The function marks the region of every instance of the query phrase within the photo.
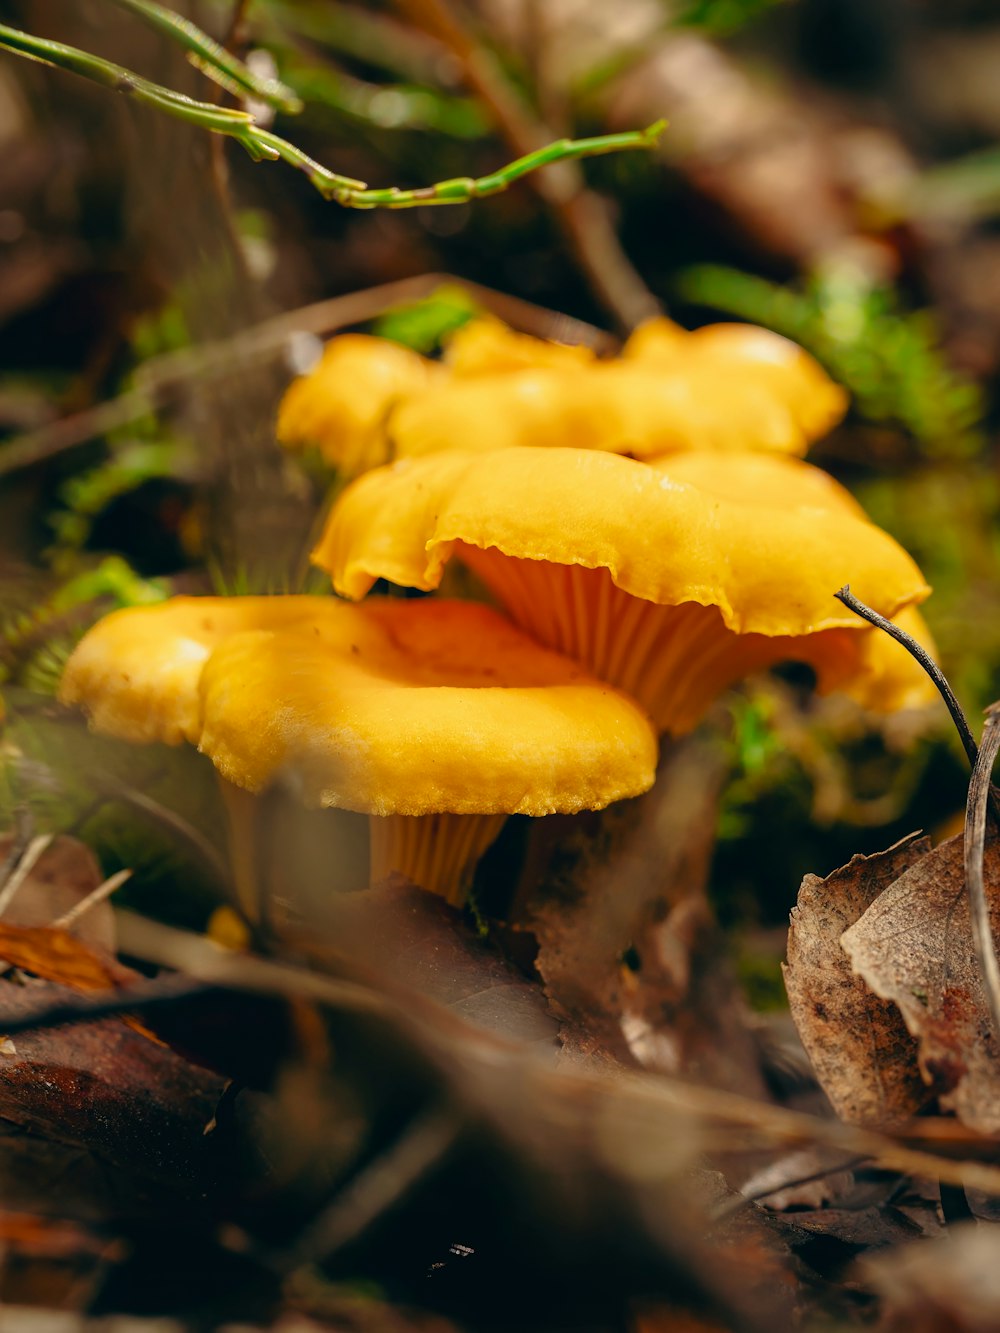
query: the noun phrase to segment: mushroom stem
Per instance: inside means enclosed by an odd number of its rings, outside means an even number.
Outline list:
[[[425,889],[443,896],[450,905],[460,907],[464,904],[476,863],[499,834],[507,816],[503,814],[468,814],[437,813],[417,816],[395,815],[370,817],[370,878],[373,885],[396,873]]]
[[[229,868],[236,904],[250,923],[260,923],[267,910],[267,899],[257,869],[259,862],[258,831],[260,824],[260,797],[236,786],[217,775],[219,788],[226,817]]]
[[[690,602],[666,606],[642,600],[616,586],[608,569],[508,557],[494,547],[484,549],[457,542],[456,553],[491,590],[514,621],[542,643],[578,660],[598,677],[628,693],[642,705],[660,731],[676,735],[691,731],[722,691],[751,673],[790,659],[805,662],[817,671],[819,688],[826,692],[848,681],[858,668],[864,635],[850,629],[833,628],[798,636],[736,633],[727,628],[717,607]]]

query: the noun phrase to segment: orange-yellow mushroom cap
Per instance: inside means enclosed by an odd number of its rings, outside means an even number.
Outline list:
[[[152,606],[122,609],[103,618],[84,636],[71,655],[62,675],[59,696],[62,703],[82,707],[96,730],[130,741],[178,744],[185,740],[196,744],[200,734],[198,683],[203,666],[214,648],[229,635],[251,628],[272,627],[310,617],[319,599],[299,597],[180,597]]]
[[[649,789],[656,769],[656,740],[648,719],[631,699],[587,675],[577,664],[543,648],[489,607],[465,602],[376,599],[359,607],[330,601],[313,624],[233,635],[215,650],[201,675],[203,718],[200,746],[228,781],[255,792],[283,774],[307,805],[340,807],[378,815],[564,813],[597,808]]]
[[[542,367],[573,370],[585,369],[596,361],[594,352],[588,347],[545,340],[517,332],[492,316],[473,318],[451,335],[445,347],[444,362],[455,376],[468,376]]]
[[[189,598],[115,613],[84,638],[66,669],[61,698],[86,708],[96,728],[133,741],[192,741],[211,759],[222,778],[227,807],[239,826],[252,816],[236,788],[255,794],[279,779],[307,805],[370,813],[371,874],[377,879],[395,871],[460,905],[474,864],[511,813],[539,815],[599,808],[650,788],[658,750],[651,721],[630,697],[587,675],[577,663],[546,650],[491,609],[472,603],[376,599],[359,607],[328,598],[275,597],[271,598]],[[238,881],[254,882],[244,836],[231,848]]]
[[[724,468],[704,455],[677,455],[654,466],[604,453],[575,450],[510,449],[491,456],[454,452],[399,462],[360,479],[340,498],[314,556],[344,595],[362,598],[377,577],[429,590],[438,584],[445,562],[455,554],[484,580],[513,618],[543,642],[582,661],[590,671],[634,695],[662,729],[678,733],[693,726],[718,692],[744,675],[782,660],[805,660],[817,669],[822,689],[836,688],[862,674],[862,648],[869,630],[832,595],[848,581],[860,598],[890,617],[930,592],[912,560],[889,536],[864,519],[852,498],[822,473],[796,460],[738,454]]]
[[[608,569],[615,584],[639,599],[662,604],[696,603],[717,606],[728,629],[770,635],[803,634],[840,626],[857,628],[857,618],[832,596],[847,581],[859,598],[888,616],[930,592],[914,562],[891,537],[867,521],[829,505],[802,502],[823,485],[815,469],[793,460],[734,457],[725,463],[744,470],[741,497],[717,494],[705,480],[720,464],[683,455],[674,475],[673,460],[659,459],[656,466],[596,451],[522,448],[486,455],[457,451],[397,462],[354,481],[335,507],[312,559],[331,573],[336,589],[350,598],[362,598],[377,578],[426,590],[434,588],[457,543],[527,560]]]
[[[848,407],[848,394],[830,378],[815,359],[793,341],[760,326],[725,323],[706,326],[689,333],[662,316],[642,324],[626,342],[622,358],[670,373],[682,369],[695,376],[715,375],[720,394],[738,396],[750,382],[790,413],[799,443],[788,452],[803,453],[809,442],[825,434],[842,418]],[[745,447],[756,447],[749,438]]]
[[[719,452],[755,450],[794,455],[804,454],[811,441],[831,428],[846,410],[847,396],[806,352],[785,338],[754,326],[717,325],[689,333],[664,318],[640,326],[616,361],[596,361],[588,351],[517,335],[495,320],[475,321],[455,334],[446,356],[452,373],[400,399],[386,423],[393,454],[406,458],[458,447],[483,451],[520,446],[592,448],[647,458],[664,452],[688,450]]]
[[[277,431],[279,442],[291,449],[315,446],[330,465],[349,475],[383,462],[388,455],[381,428],[388,411],[397,400],[424,389],[441,370],[438,366],[408,349],[389,340],[358,334],[345,334],[326,343],[320,363],[309,373],[296,379],[285,393],[279,408]]]

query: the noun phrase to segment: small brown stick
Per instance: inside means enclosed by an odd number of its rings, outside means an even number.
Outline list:
[[[135,390],[6,441],[0,454],[0,477],[33,467],[161,408],[169,393],[189,380],[206,381],[234,373],[247,374],[249,364],[275,355],[297,332],[325,336],[341,328],[372,319],[394,305],[424,299],[444,283],[462,288],[500,319],[536,336],[553,336],[553,321],[560,341],[579,342],[605,355],[617,350],[617,342],[610,334],[580,320],[558,315],[545,308],[446,273],[427,273],[332,298],[275,316],[242,330],[231,338],[164,353],[140,365],[134,374]]]
[[[554,214],[593,293],[623,330],[630,332],[637,324],[661,312],[661,307],[625,253],[603,201],[587,187],[577,164],[563,162],[532,177],[532,187]],[[425,32],[436,38],[461,63],[466,83],[489,108],[505,141],[521,157],[541,148],[551,136],[550,128],[538,122],[530,106],[505,74],[499,60],[477,40],[452,0],[396,0],[397,7]]]
[[[108,898],[132,877],[133,871],[127,868],[119,871],[109,877],[65,913],[51,923],[54,928],[68,929],[94,907]]]
[[[5,912],[37,863],[53,841],[53,834],[46,834],[33,838],[0,890],[0,917]]]
[[[974,945],[984,981],[987,999],[995,1035],[1000,1039],[1000,966],[995,947],[984,880],[984,861],[987,807],[991,794],[991,775],[1000,747],[1000,704],[993,704],[987,710],[979,753],[969,785],[966,812],[964,847],[965,881],[968,895]]]
[[[325,1260],[361,1235],[376,1221],[387,1213],[439,1164],[454,1146],[462,1129],[462,1122],[455,1110],[442,1106],[425,1111],[409,1123],[395,1143],[361,1170],[334,1198],[331,1204],[309,1225],[290,1251],[277,1257],[280,1267],[287,1274]]]

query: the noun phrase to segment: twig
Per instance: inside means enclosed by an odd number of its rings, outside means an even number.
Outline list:
[[[386,1213],[440,1162],[454,1145],[462,1128],[460,1117],[451,1108],[437,1107],[423,1112],[408,1124],[395,1143],[373,1160],[339,1191],[333,1201],[297,1239],[291,1250],[277,1257],[279,1269],[287,1274],[327,1259],[362,1234],[373,1222]]]
[[[978,760],[979,748],[963,710],[945,675],[923,647],[911,636],[891,621],[876,612],[851,594],[848,586],[833,595],[857,615],[888,634],[903,646],[927,673],[944,700],[974,771]],[[996,825],[1000,829],[1000,799],[995,789],[989,784],[987,799],[990,812]]]
[[[840,1172],[853,1170],[869,1161],[868,1157],[855,1154],[843,1160],[805,1175],[790,1178],[763,1188],[747,1192],[740,1188],[735,1196],[723,1201],[711,1214],[713,1223],[718,1223],[742,1211],[751,1205],[785,1190],[816,1182]]]
[[[68,929],[85,914],[104,901],[132,877],[133,871],[127,868],[119,871],[109,877],[61,916],[51,923],[54,928]]]
[[[602,200],[586,188],[580,171],[567,163],[532,180],[534,190],[551,207],[594,293],[624,330],[629,331],[644,320],[660,312],[661,307],[626,256]],[[462,65],[466,82],[490,109],[507,143],[518,155],[530,155],[539,149],[552,134],[538,120],[505,75],[498,62],[469,32],[450,0],[397,0],[398,7],[425,31],[438,38]]]
[[[54,834],[44,834],[36,837],[30,842],[24,853],[0,890],[0,917],[4,914],[34,867],[53,841]]]
[[[261,79],[243,62],[186,18],[151,0],[111,0],[118,6],[132,13],[153,28],[177,42],[187,51],[190,63],[227,91],[238,97],[252,97],[288,114],[301,112],[303,104],[294,91],[273,78]]]
[[[238,370],[245,373],[248,361],[269,357],[297,333],[327,334],[346,326],[370,320],[390,307],[426,297],[443,283],[460,287],[499,317],[525,331],[552,334],[553,313],[547,309],[452,275],[429,273],[339,296],[282,314],[252,326],[226,340],[162,354],[141,365],[134,374],[136,390],[5,442],[0,449],[0,477],[31,467],[140,418],[161,405],[169,392],[190,378],[206,380]],[[604,331],[582,321],[560,315],[558,333],[561,341],[584,343],[603,353],[614,350],[615,340]]]
[[[759,1131],[771,1143],[827,1145],[844,1153],[869,1159],[884,1168],[927,1179],[939,1179],[1000,1195],[1000,1168],[972,1161],[956,1161],[909,1147],[884,1134],[668,1077],[619,1072],[609,1081],[603,1073],[546,1065],[537,1052],[478,1028],[436,1002],[408,991],[394,994],[253,955],[220,951],[205,939],[120,911],[116,917],[122,950],[157,965],[182,969],[213,985],[262,994],[296,996],[356,1013],[373,1014],[396,1024],[441,1066],[459,1058],[469,1081],[464,1090],[470,1097],[478,1081],[484,1110],[496,1101],[496,1080],[506,1084],[522,1073],[528,1080],[531,1097],[577,1095],[589,1101],[610,1087],[616,1099],[626,1099],[645,1116],[661,1116],[669,1128],[671,1114],[686,1113],[727,1126]],[[7,1028],[0,1014],[0,1032]]]
[[[582,157],[591,157],[624,150],[655,148],[666,125],[662,119],[644,129],[580,139],[563,138],[531,150],[497,171],[479,178],[460,177],[409,190],[396,188],[338,191],[333,197],[344,206],[359,209],[382,207],[393,209],[464,203],[501,192],[523,177],[557,163],[568,163]],[[647,301],[639,320],[658,310],[654,299],[647,293],[651,307]],[[259,131],[258,136],[264,143],[270,137],[266,131]],[[615,309],[616,316],[624,320],[624,315]]]
[[[165,967],[185,967],[185,973],[161,976],[110,994],[75,996],[6,1017],[0,1010],[0,1032],[10,1034],[92,1020],[124,1012],[141,1012],[185,998],[226,990],[311,1000],[330,1007],[380,1017],[396,1025],[442,1069],[460,1061],[467,1096],[486,1113],[496,1102],[498,1085],[521,1077],[532,1097],[578,1098],[580,1107],[595,1106],[603,1094],[612,1095],[618,1107],[630,1104],[645,1120],[662,1119],[665,1133],[676,1133],[675,1115],[686,1114],[727,1127],[726,1142],[731,1143],[731,1127],[758,1132],[768,1143],[824,1145],[868,1160],[885,1169],[926,1179],[938,1179],[1000,1196],[1000,1169],[988,1163],[947,1158],[911,1148],[884,1134],[668,1077],[619,1072],[610,1078],[602,1072],[569,1067],[551,1068],[536,1051],[476,1027],[434,1001],[412,993],[389,994],[349,980],[323,975],[256,956],[219,950],[205,939],[122,911],[116,917],[123,951]]]
[[[146,79],[124,67],[80,49],[44,39],[0,23],[0,48],[47,65],[64,69],[205,130],[235,139],[255,161],[279,159],[303,171],[322,196],[346,207],[364,209],[383,207],[394,209],[421,205],[461,203],[501,191],[523,176],[547,164],[577,157],[630,149],[648,149],[655,145],[664,125],[660,121],[646,129],[583,140],[562,140],[544,147],[539,146],[498,171],[481,178],[462,177],[411,190],[390,188],[369,190],[365,182],[330,171],[292,143],[260,126],[249,112],[195,100]]]
[[[888,634],[903,646],[917,661],[932,680],[945,702],[971,765],[977,764],[978,747],[964,712],[946,677],[924,648],[913,638],[898,626],[863,603],[850,592],[848,584],[833,595],[857,615]]]
[[[1000,1038],[1000,966],[995,947],[984,880],[984,862],[987,809],[991,794],[991,775],[1000,747],[1000,704],[994,704],[987,710],[979,753],[969,785],[966,813],[964,847],[965,877],[975,950],[982,974],[995,1037]]]
[[[30,807],[20,802],[14,807],[13,818],[14,829],[10,847],[0,866],[0,888],[4,885],[22,857],[31,839],[34,822]]]
[[[172,1004],[181,999],[200,998],[217,993],[220,988],[208,982],[179,973],[166,973],[149,980],[145,980],[127,988],[97,993],[67,995],[56,1001],[46,1001],[32,1008],[2,1017],[3,1036],[15,1036],[21,1033],[91,1022],[123,1014],[149,1012]]]

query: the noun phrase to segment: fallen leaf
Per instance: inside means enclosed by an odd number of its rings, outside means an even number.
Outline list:
[[[460,927],[457,915],[442,899],[397,879],[366,891],[342,895],[336,908],[337,939],[355,939],[354,960],[390,979],[394,987],[402,986],[440,1002],[474,1026],[512,1040],[557,1049],[559,1027],[539,989],[494,948]]]
[[[111,989],[134,982],[139,974],[119,963],[109,955],[103,956],[65,929],[53,927],[18,927],[0,922],[0,960],[42,979],[84,992]]]
[[[873,856],[857,856],[823,880],[812,874],[804,878],[791,919],[784,976],[792,1017],[819,1082],[839,1117],[850,1122],[883,1127],[903,1121],[918,1111],[931,1097],[916,1068],[916,1045],[891,997],[878,998],[852,970],[851,962],[841,946],[841,936],[902,873],[921,861],[930,849],[930,840],[913,835]]]
[[[950,1227],[947,1237],[932,1242],[907,1245],[893,1252],[860,1261],[857,1266],[864,1279],[882,1297],[882,1320],[879,1327],[886,1333],[993,1333],[1000,1325],[1000,1267],[997,1263],[997,1237],[992,1228],[973,1222]]]
[[[972,939],[970,917],[964,885],[963,838],[957,836],[925,855],[892,882],[842,938],[842,945],[855,971],[876,995],[896,1005],[910,1033],[917,1039],[919,1071],[944,1108],[953,1110],[962,1122],[984,1134],[1000,1133],[1000,1043],[993,1032],[983,982]],[[987,841],[984,872],[996,934],[1000,916],[1000,842],[995,835]]]
[[[162,1045],[152,1043],[115,1019],[62,1028],[24,1032],[18,1037],[16,1054],[0,1061],[0,1117],[33,1133],[82,1147],[146,1179],[169,1182],[174,1189],[192,1185],[204,1171],[206,1148],[202,1131],[222,1094],[223,1080],[193,1066]],[[46,998],[57,998],[60,991],[43,982],[20,986],[8,981],[0,984],[0,1004],[8,1015],[32,1009]],[[7,1168],[6,1154],[0,1154],[0,1178]],[[0,1179],[0,1195],[10,1198]]]
[[[558,1011],[589,1030],[614,1053],[645,1068],[693,1077],[714,1085],[766,1096],[756,1043],[745,1020],[744,1006],[704,892],[714,840],[721,759],[697,743],[677,743],[668,751],[652,793],[597,817],[563,821],[570,834],[550,855],[548,870],[530,901],[528,925],[540,943],[536,966]]]

